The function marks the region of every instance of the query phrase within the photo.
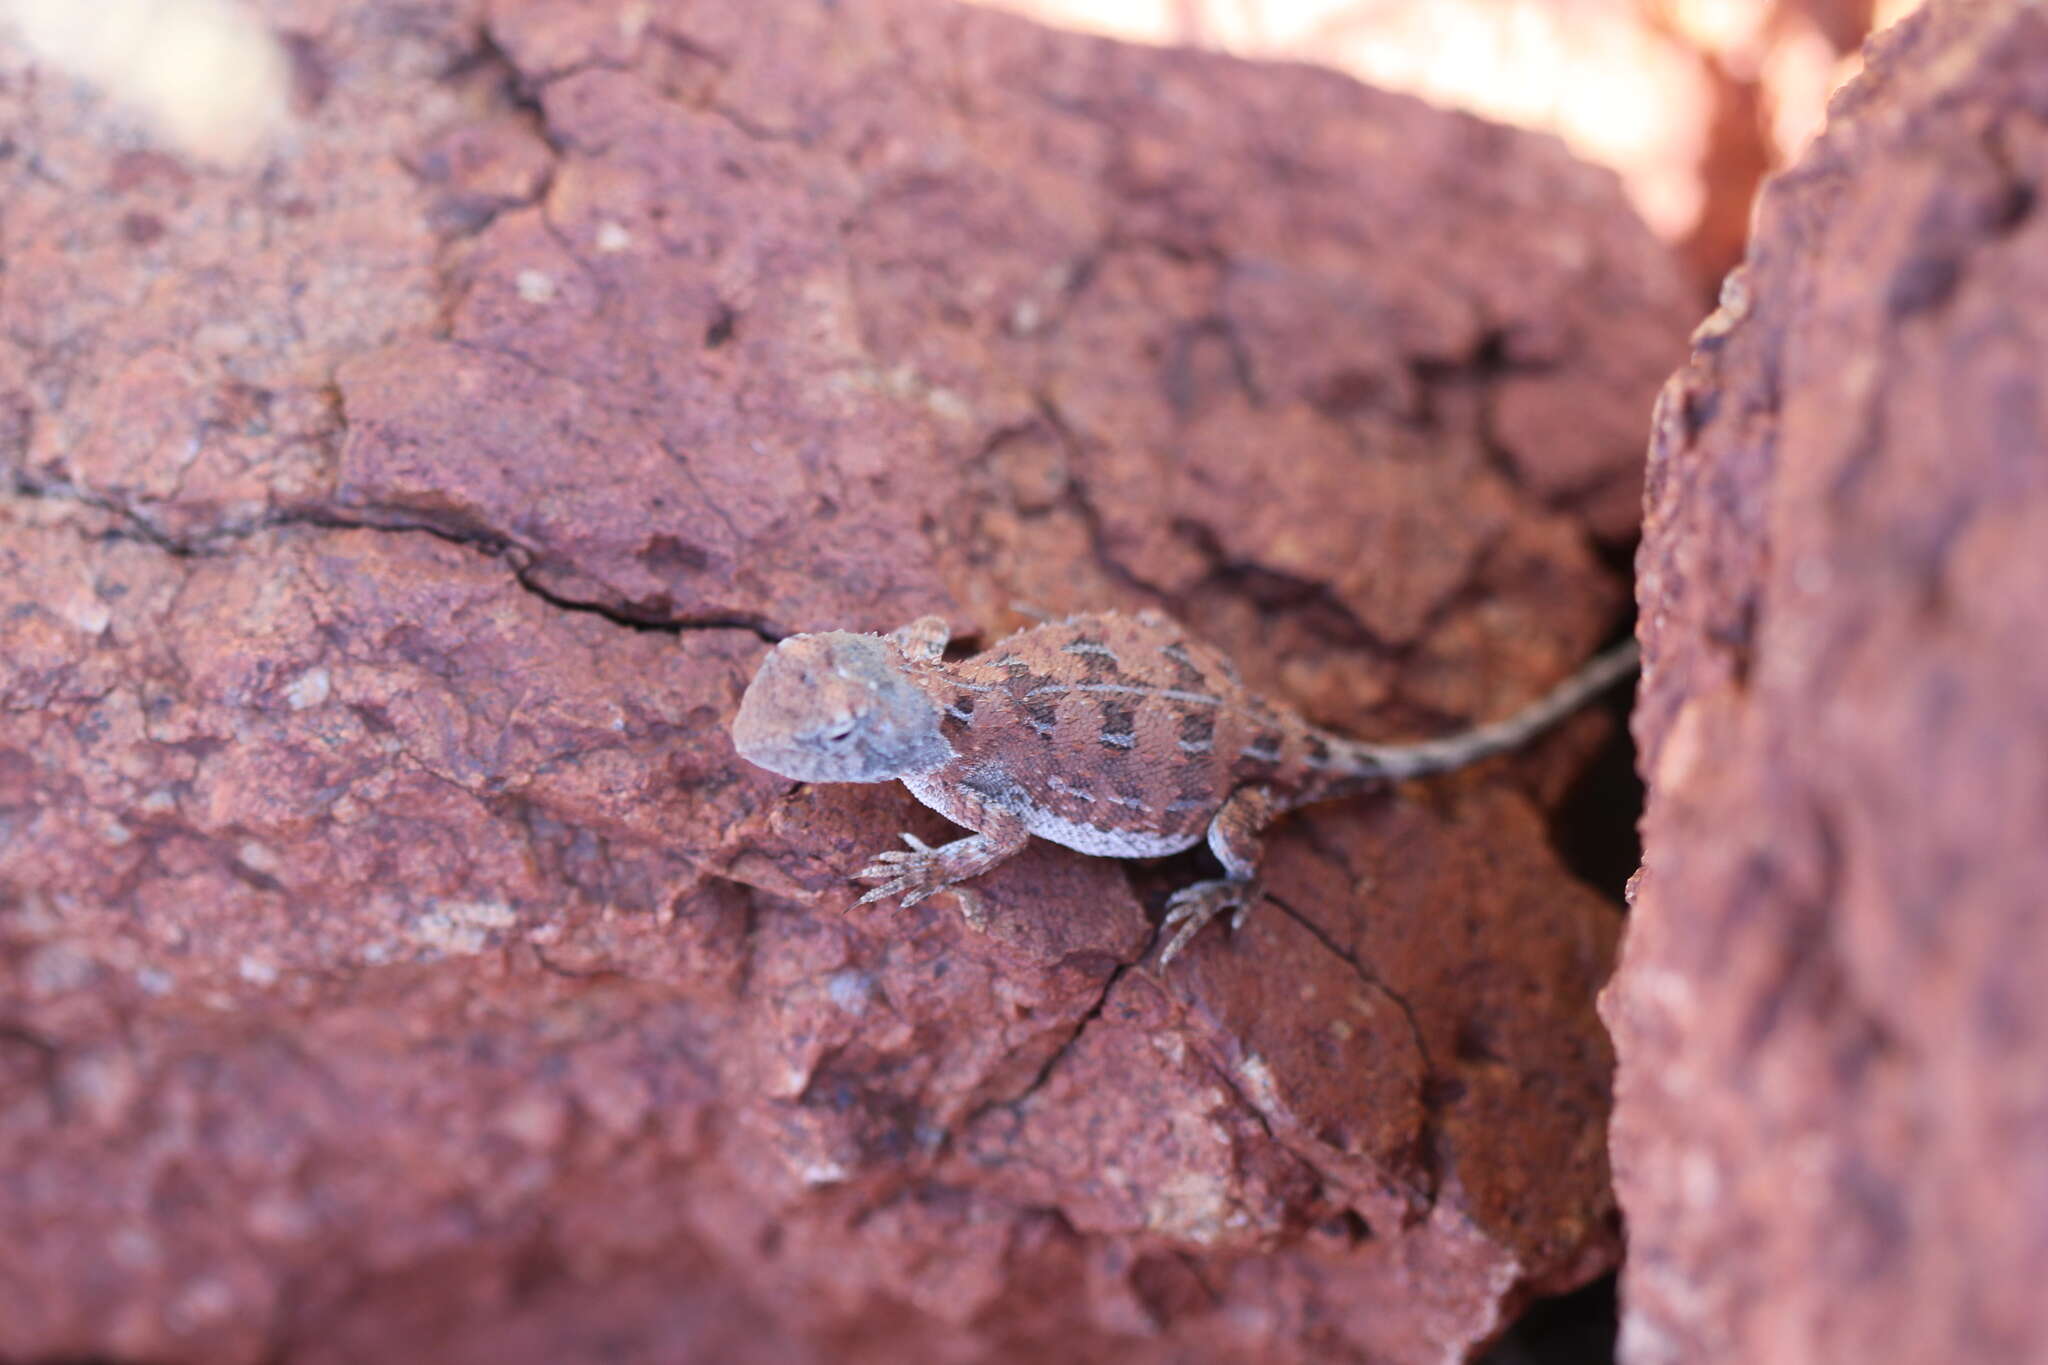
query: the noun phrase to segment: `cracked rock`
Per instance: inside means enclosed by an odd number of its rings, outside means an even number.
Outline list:
[[[1413,737],[1508,711],[1566,673],[1616,627],[1626,591],[1601,556],[1632,533],[1639,424],[1686,321],[1679,276],[1603,176],[1556,146],[1313,71],[1122,46],[921,0],[717,7],[446,0],[399,5],[261,4],[308,82],[296,132],[257,172],[192,165],[140,141],[115,107],[0,52],[0,233],[0,1344],[0,1357],[208,1361],[633,1359],[1439,1361],[1471,1356],[1529,1299],[1597,1276],[1618,1254],[1602,1137],[1609,1058],[1590,1001],[1609,964],[1617,915],[1552,855],[1547,821],[1610,727],[1598,714],[1483,770],[1287,822],[1272,841],[1268,904],[1159,974],[1144,956],[1166,891],[1201,874],[1203,854],[1139,867],[1037,846],[975,884],[977,929],[952,898],[855,908],[847,873],[903,831],[945,832],[899,788],[794,787],[738,760],[725,727],[767,639],[794,628],[886,628],[931,611],[985,641],[1041,611],[1162,606],[1235,655],[1256,686],[1364,738]]]

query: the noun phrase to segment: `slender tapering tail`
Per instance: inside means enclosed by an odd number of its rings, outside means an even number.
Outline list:
[[[1604,690],[1634,672],[1640,659],[1637,644],[1631,639],[1595,657],[1547,695],[1508,718],[1439,739],[1387,745],[1344,740],[1340,753],[1347,763],[1388,780],[1399,780],[1456,769],[1519,746],[1580,708]]]

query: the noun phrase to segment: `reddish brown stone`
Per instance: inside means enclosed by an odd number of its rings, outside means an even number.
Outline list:
[[[1648,668],[1636,726],[1652,800],[1624,964],[1605,1000],[1622,1059],[1614,1133],[1617,1184],[1631,1223],[1623,1355],[1632,1362],[2035,1361],[2048,1356],[2048,1003],[2042,888],[2048,884],[2048,480],[2042,377],[2048,349],[2048,225],[2037,199],[2048,170],[2048,16],[2008,0],[1938,0],[1870,48],[1870,70],[1837,100],[1828,133],[1763,199],[1750,259],[1660,406],[1640,587]]]
[[[902,829],[941,832],[898,788],[795,788],[738,761],[725,728],[765,636],[789,627],[885,627],[930,610],[986,637],[1037,608],[1169,607],[1319,719],[1383,738],[1508,710],[1592,651],[1622,604],[1595,542],[1627,535],[1637,419],[1682,322],[1673,270],[1605,180],[1553,146],[1321,74],[1052,34],[1000,14],[893,0],[732,8],[445,2],[286,5],[304,123],[271,167],[239,176],[132,151],[110,116],[57,80],[0,79],[0,121],[34,131],[32,154],[0,159],[0,464],[0,1356],[206,1361],[676,1359],[1452,1360],[1470,1354],[1526,1297],[1583,1282],[1617,1252],[1601,1139],[1608,1057],[1591,1009],[1615,917],[1550,856],[1542,819],[1602,728],[1590,717],[1522,760],[1286,825],[1271,856],[1273,904],[1159,975],[1141,961],[1161,897],[1198,859],[1148,870],[1037,847],[977,885],[985,929],[968,929],[951,900],[854,908],[846,873]]]

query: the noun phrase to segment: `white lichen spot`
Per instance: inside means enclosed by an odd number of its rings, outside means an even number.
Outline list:
[[[544,271],[529,268],[519,272],[515,279],[516,289],[521,299],[529,303],[542,304],[552,301],[556,295],[556,284],[552,277]]]
[[[119,818],[108,816],[101,826],[101,836],[108,845],[121,848],[133,840],[133,833]]]
[[[1248,1096],[1260,1111],[1269,1116],[1280,1112],[1282,1108],[1276,1082],[1269,1065],[1257,1053],[1248,1053],[1235,1068]]]
[[[1042,321],[1042,311],[1035,300],[1027,298],[1018,302],[1012,311],[1010,319],[1010,329],[1013,334],[1021,337],[1028,336],[1037,331]]]
[[[176,810],[177,800],[175,791],[167,786],[147,793],[137,802],[137,808],[146,814],[159,815],[169,813]]]
[[[827,981],[827,994],[834,1006],[843,1011],[857,1016],[865,1013],[873,996],[874,981],[871,975],[858,969],[849,968],[834,973]]]
[[[1708,719],[1704,704],[1696,699],[1681,707],[1666,730],[1666,737],[1655,766],[1655,779],[1661,789],[1675,791],[1685,785],[1698,772],[1709,747],[1706,729]]]
[[[1697,1005],[1696,992],[1691,980],[1682,973],[1662,968],[1648,967],[1635,973],[1633,981],[1635,1000],[1662,1010],[1669,1018],[1683,1019],[1695,1014]],[[1670,1077],[1666,1077],[1666,1084],[1670,1085]]]
[[[244,955],[239,959],[237,970],[241,979],[251,984],[267,987],[275,983],[278,978],[278,970],[275,965],[253,955]]]
[[[487,944],[487,933],[475,927],[463,924],[443,912],[429,911],[419,916],[410,927],[411,937],[417,942],[453,955],[467,956],[480,953]]]
[[[1618,1333],[1618,1358],[1649,1365],[1667,1365],[1685,1358],[1687,1351],[1676,1334],[1666,1329],[1664,1324],[1642,1309],[1624,1310]]]
[[[512,927],[517,917],[508,905],[499,901],[451,902],[443,903],[417,917],[411,924],[409,932],[414,941],[452,955],[475,955],[489,946],[492,931]]]
[[[942,419],[962,424],[970,422],[973,417],[973,408],[963,396],[952,390],[937,386],[930,388],[925,401],[929,410]]]
[[[331,692],[331,675],[326,668],[316,666],[299,675],[286,689],[286,701],[292,710],[301,711],[317,707],[329,699]]]
[[[1220,1239],[1228,1221],[1229,1205],[1222,1180],[1194,1170],[1177,1173],[1153,1193],[1146,1203],[1145,1216],[1147,1226],[1153,1230],[1201,1244],[1210,1244]]]
[[[798,1173],[804,1184],[813,1188],[843,1182],[848,1178],[850,1173],[844,1165],[835,1161],[811,1161],[801,1166]]]
[[[469,902],[448,902],[443,907],[447,912],[459,918],[464,922],[492,929],[508,928],[516,923],[516,914],[509,905],[502,901],[493,900]]]
[[[111,613],[107,605],[96,596],[84,595],[73,598],[59,610],[65,622],[82,633],[91,636],[98,636],[106,631],[111,621]]]
[[[1177,1067],[1183,1064],[1186,1053],[1186,1045],[1184,1039],[1177,1033],[1168,1032],[1155,1035],[1150,1039],[1152,1047],[1170,1064]]]
[[[631,233],[621,224],[610,219],[599,224],[595,237],[596,248],[602,253],[615,254],[628,250],[632,244]]]
[[[154,996],[161,996],[169,993],[174,984],[174,979],[166,972],[156,967],[141,967],[134,972],[134,979],[137,987],[145,993]]]
[[[241,865],[251,871],[264,876],[275,876],[281,865],[280,856],[266,845],[254,839],[245,839],[237,848],[236,858]]]

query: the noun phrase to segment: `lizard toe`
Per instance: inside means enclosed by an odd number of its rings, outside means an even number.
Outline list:
[[[1160,967],[1168,965],[1207,924],[1227,910],[1234,910],[1231,922],[1233,931],[1240,926],[1257,896],[1255,883],[1225,879],[1192,884],[1175,893],[1167,902],[1167,913],[1162,922],[1162,929],[1177,929],[1161,953]]]
[[[876,854],[870,864],[854,875],[856,881],[883,882],[871,890],[855,904],[863,904],[893,896],[901,897],[901,906],[910,907],[947,884],[938,852],[927,847],[908,852],[892,850]]]
[[[1204,925],[1202,920],[1195,920],[1184,925],[1172,938],[1161,952],[1159,963],[1161,969],[1167,967]]]
[[[886,898],[902,889],[899,882],[891,882],[872,888],[854,902],[855,906],[868,904]]]

